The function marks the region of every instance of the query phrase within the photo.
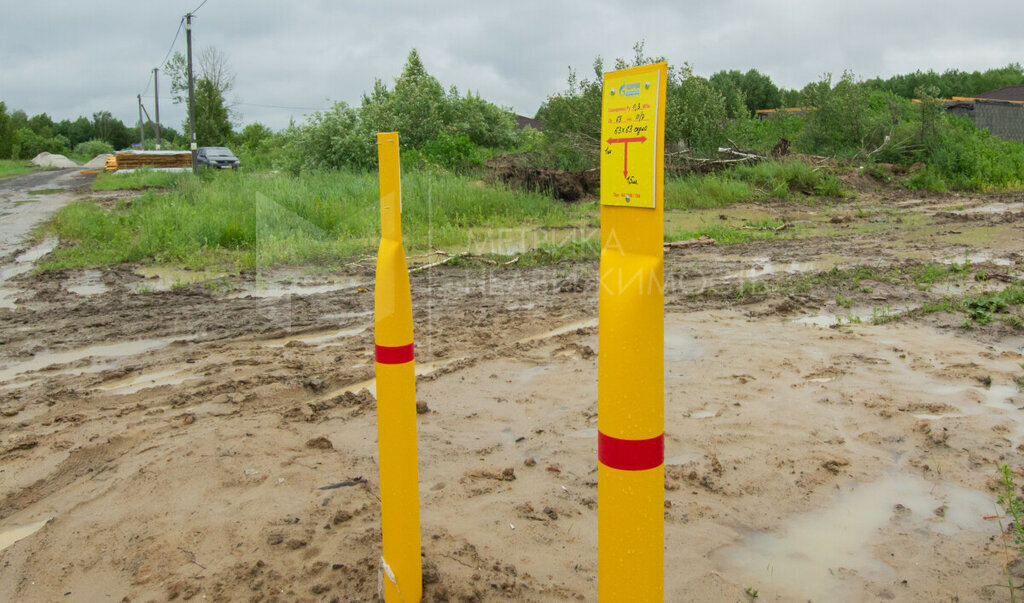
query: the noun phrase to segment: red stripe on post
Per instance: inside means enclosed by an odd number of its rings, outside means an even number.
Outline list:
[[[599,462],[610,468],[628,471],[638,471],[656,468],[664,462],[664,434],[649,439],[637,440],[618,439],[598,431],[598,456]]]
[[[375,352],[376,362],[383,364],[401,364],[409,362],[414,359],[414,345],[411,343],[404,346],[398,346],[394,347],[377,345]]]

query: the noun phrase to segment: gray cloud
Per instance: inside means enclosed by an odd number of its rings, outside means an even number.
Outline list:
[[[588,78],[594,58],[600,54],[609,68],[617,56],[631,57],[634,42],[645,39],[648,55],[664,55],[673,65],[687,61],[703,76],[721,69],[760,69],[784,87],[800,87],[829,71],[837,76],[846,68],[865,78],[923,69],[985,69],[1023,60],[1017,29],[1024,18],[1024,4],[990,0],[939,6],[932,2],[842,2],[799,0],[779,6],[742,0],[674,2],[652,0],[627,3],[607,1],[486,3],[439,0],[430,3],[309,1],[293,3],[209,0],[195,18],[195,47],[213,45],[226,52],[237,75],[235,97],[244,122],[261,121],[275,128],[338,99],[355,105],[377,76],[390,84],[399,73],[409,48],[417,47],[429,71],[446,85],[480,92],[485,98],[531,116],[547,95],[563,90],[569,65]],[[129,124],[137,118],[135,96],[146,87],[148,73],[164,58],[181,16],[200,0],[150,2],[106,1],[101,8],[67,0],[52,0],[45,3],[5,2],[0,30],[0,99],[31,114],[46,112],[56,119],[73,118],[106,108]],[[161,120],[179,128],[185,108],[161,101]],[[152,88],[143,99],[152,112]],[[174,48],[184,50],[184,33]],[[170,84],[163,78],[161,88],[166,95]]]

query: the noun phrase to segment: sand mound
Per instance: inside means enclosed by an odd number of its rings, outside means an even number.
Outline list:
[[[32,163],[38,166],[45,167],[68,168],[73,168],[80,167],[79,163],[70,159],[63,155],[57,154],[51,154],[44,152],[33,158]]]
[[[109,155],[107,154],[99,154],[89,161],[81,167],[92,169],[99,168],[104,168],[106,164],[106,160]]]

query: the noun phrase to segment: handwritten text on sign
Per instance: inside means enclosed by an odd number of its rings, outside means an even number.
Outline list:
[[[608,205],[655,208],[655,183],[659,89],[659,73],[654,71],[617,76],[606,76],[603,89],[601,143],[601,204]]]

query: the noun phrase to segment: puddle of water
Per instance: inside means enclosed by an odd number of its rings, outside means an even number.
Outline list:
[[[750,222],[777,221],[780,215],[767,210],[747,208],[713,208],[701,210],[665,211],[665,233],[695,232],[710,225],[726,225],[734,227],[738,227]],[[816,218],[820,219],[821,215],[813,212],[786,212],[787,218],[796,221],[812,221]]]
[[[288,284],[274,283],[248,283],[243,286],[243,291],[234,293],[228,297],[235,298],[249,297],[262,298],[276,298],[291,295],[301,296],[359,287],[366,287],[372,285],[372,280],[368,280],[364,277],[333,277],[327,282],[305,283],[301,282]]]
[[[942,259],[942,263],[947,265],[956,264],[961,265],[969,262],[973,264],[988,263],[998,266],[1013,266],[1012,260],[1005,258],[994,258],[988,251],[979,251],[973,253],[969,252],[965,252],[956,256]]]
[[[100,385],[95,389],[118,395],[126,395],[146,389],[167,385],[177,385],[191,378],[195,378],[195,375],[175,369],[170,369],[162,371],[148,373],[116,380]]]
[[[751,258],[747,260],[755,266],[728,274],[724,278],[728,280],[743,279],[752,279],[768,275],[783,274],[792,274],[808,272],[819,272],[855,262],[854,258],[836,257],[804,262],[774,262],[768,257]]]
[[[0,551],[4,550],[19,541],[35,533],[48,523],[53,517],[47,517],[47,518],[37,522],[0,531]]]
[[[506,306],[506,311],[526,311],[534,309],[537,305],[534,303],[529,303],[525,304],[515,304]]]
[[[836,325],[865,324],[871,324],[875,318],[891,318],[920,307],[916,305],[908,305],[902,308],[895,308],[891,307],[885,308],[879,307],[870,309],[862,308],[852,309],[846,312],[837,314],[821,313],[811,316],[807,316],[792,320],[793,324],[823,328],[829,328]]]
[[[599,431],[595,428],[588,428],[572,432],[569,437],[584,439],[596,438]]]
[[[93,270],[88,270],[70,280],[68,284],[65,284],[65,289],[78,295],[85,296],[99,295],[108,291],[108,287],[101,281],[102,275],[99,271]]]
[[[177,336],[159,339],[147,339],[93,346],[76,350],[61,352],[42,352],[37,354],[30,360],[19,362],[0,368],[0,381],[7,381],[18,375],[30,372],[43,370],[50,366],[70,363],[89,358],[120,357],[137,355],[164,347],[176,341],[189,341],[195,336]],[[58,373],[72,375],[103,370],[104,365],[95,365],[89,367],[62,369]]]
[[[960,412],[937,414],[914,414],[916,418],[926,420],[940,420],[948,418],[958,418],[984,415],[989,416],[1004,416],[1010,419],[1016,424],[1015,437],[1019,440],[1024,438],[1024,415],[1011,400],[1019,395],[1016,385],[993,385],[988,388],[931,383],[925,386],[924,391],[932,395],[944,398],[942,401],[958,408]],[[980,399],[980,403],[972,403],[967,396],[972,393]]]
[[[598,322],[596,318],[585,320],[566,325],[535,335],[517,341],[517,343],[527,343],[546,339],[574,331],[578,329],[597,326]]]
[[[366,331],[368,327],[357,327],[352,328],[307,334],[297,335],[263,341],[262,345],[268,347],[282,347],[293,341],[297,341],[312,345],[320,345],[338,339],[358,335]]]
[[[940,242],[944,242],[991,250],[1017,251],[1020,247],[1020,231],[1013,223],[995,226],[987,226],[975,227],[965,224],[957,224],[955,233],[945,233],[937,231],[930,233],[924,229],[914,234],[921,239],[928,239],[934,243],[938,238]],[[967,255],[974,262],[978,261],[975,256],[982,257],[981,253],[975,254],[971,253]]]
[[[946,413],[944,414],[915,414],[914,417],[920,419],[925,420],[936,421],[949,418],[959,418],[968,416],[968,415],[956,413]]]
[[[358,317],[369,316],[373,315],[373,311],[349,312],[325,314],[320,317],[325,320],[339,320]]]
[[[0,269],[0,282],[4,282],[19,275],[29,272],[33,267],[34,262],[54,250],[60,242],[55,238],[45,240],[15,257],[14,262]]]
[[[996,292],[1000,291],[1007,286],[1005,283],[993,282],[965,282],[963,283],[951,282],[949,283],[937,283],[929,286],[928,291],[945,296],[960,295],[969,293],[977,295]]]
[[[1008,213],[1019,213],[1024,211],[1024,205],[1017,203],[1010,203],[996,202],[990,204],[968,208],[951,212],[952,213],[964,215],[978,215],[976,214],[988,215]]]
[[[29,272],[32,268],[32,264],[28,263],[14,263],[0,268],[0,282],[4,282],[22,274]]]
[[[577,227],[575,228],[551,229],[517,228],[504,229],[474,230],[469,231],[470,242],[464,245],[452,247],[449,252],[455,254],[459,253],[513,255],[518,254],[547,245],[559,245],[573,241],[584,240],[600,241],[600,229],[593,227]]]
[[[849,588],[836,570],[843,568],[856,571],[863,578],[880,584],[897,578],[895,570],[873,556],[873,546],[892,519],[901,531],[907,531],[903,522],[911,523],[914,528],[948,535],[963,530],[990,532],[992,528],[981,518],[992,513],[993,503],[988,495],[947,483],[936,484],[909,474],[893,474],[877,482],[857,485],[841,492],[831,507],[788,518],[780,530],[770,533],[757,532],[749,534],[741,543],[723,550],[719,557],[735,571],[745,575],[741,582],[762,585],[761,592],[769,592],[773,586],[797,598],[827,601],[857,601],[863,593]],[[936,516],[934,509],[947,506],[943,517]],[[894,506],[898,504],[910,511],[897,512]]]
[[[4,308],[13,310],[16,309],[16,299],[19,291],[11,288],[4,287],[0,287],[0,308]]]
[[[528,381],[550,373],[554,367],[547,365],[541,365],[528,368],[523,370],[519,373],[517,381],[522,382]]]
[[[200,270],[195,271],[178,268],[150,266],[136,269],[135,273],[147,279],[141,282],[133,283],[130,287],[131,291],[136,293],[150,291],[166,291],[178,286],[184,286],[199,282],[204,282],[219,279],[228,275],[223,272]]]
[[[808,326],[813,326],[821,328],[829,328],[836,325],[843,324],[849,324],[870,323],[873,317],[871,311],[858,310],[860,311],[851,311],[845,314],[833,314],[823,313],[813,316],[808,316],[793,320],[792,323]]]
[[[58,246],[59,242],[58,238],[48,238],[14,258],[16,263],[33,263],[47,254],[51,252]]]
[[[695,337],[689,334],[667,329],[664,335],[664,342],[665,346],[664,357],[666,361],[695,360],[703,355],[703,348]]]
[[[325,401],[347,392],[357,393],[366,388],[376,398],[377,394],[376,383],[376,379],[373,378],[333,390],[317,398],[317,401]],[[421,376],[430,374],[447,366],[463,360],[465,358],[456,358],[456,359],[434,362],[416,363],[414,370],[415,376]]]

